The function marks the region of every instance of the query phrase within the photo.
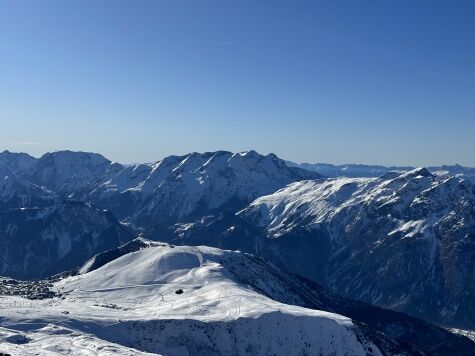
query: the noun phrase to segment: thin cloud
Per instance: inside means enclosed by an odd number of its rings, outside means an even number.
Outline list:
[[[232,43],[232,41],[223,41],[225,42],[218,43],[218,45],[216,46],[220,47],[228,45]]]

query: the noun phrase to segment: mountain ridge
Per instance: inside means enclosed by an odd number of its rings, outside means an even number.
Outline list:
[[[345,164],[337,165],[326,163],[296,163],[292,161],[285,160],[286,164],[292,167],[298,167],[316,172],[328,178],[345,177],[379,177],[390,172],[404,172],[416,169],[418,167],[412,166],[378,165],[356,164]],[[444,172],[452,175],[463,174],[471,179],[475,179],[475,168],[463,166],[458,164],[448,165],[444,164],[439,166],[427,166],[427,169],[431,172]]]

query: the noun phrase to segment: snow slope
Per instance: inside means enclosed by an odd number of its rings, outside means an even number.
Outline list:
[[[323,354],[351,355],[416,354],[415,350],[391,340],[341,315],[280,303],[257,292],[254,288],[239,281],[236,271],[232,272],[229,266],[236,268],[243,264],[249,267],[243,254],[206,247],[175,247],[157,243],[149,243],[150,247],[123,255],[96,269],[84,267],[81,274],[62,279],[54,283],[53,289],[62,294],[60,298],[29,300],[16,296],[1,297],[2,326],[0,330],[1,346],[17,354],[28,354],[32,349],[41,354],[74,352],[84,344],[95,352],[115,350],[125,355],[132,348],[140,351],[171,355],[214,355],[247,354],[251,355],[296,354],[318,355]],[[277,289],[285,289],[286,285],[273,285]]]

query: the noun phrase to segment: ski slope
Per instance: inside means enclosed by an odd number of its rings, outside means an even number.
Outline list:
[[[240,283],[236,277],[236,271],[230,272],[228,265],[253,268],[248,262],[244,263],[245,254],[206,247],[176,247],[150,242],[150,247],[126,254],[96,269],[91,269],[92,263],[88,262],[81,270],[82,274],[59,279],[52,287],[61,297],[47,299],[31,300],[16,296],[0,297],[0,311],[2,318],[0,333],[0,352],[9,352],[16,355],[42,354],[131,354],[150,353],[170,355],[225,355],[240,354],[263,355],[277,354],[338,355],[381,355],[401,345],[380,335],[369,333],[347,317],[332,313],[279,303],[257,292],[253,287]],[[275,289],[285,290],[285,285],[273,285]],[[375,345],[383,346],[383,351]]]

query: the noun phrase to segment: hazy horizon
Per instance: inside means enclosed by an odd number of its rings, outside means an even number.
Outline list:
[[[290,159],[284,156],[280,156],[274,152],[262,152],[255,150],[258,153],[264,155],[271,154],[275,154],[280,158],[286,161],[289,161],[300,164],[328,164],[337,166],[342,165],[366,165],[371,166],[394,167],[412,167],[416,168],[421,167],[428,167],[451,166],[459,165],[468,168],[475,168],[475,167],[463,165],[459,163],[444,163],[429,165],[422,165],[400,164],[398,163],[394,164],[376,163],[354,162],[345,162],[339,163],[324,161],[302,161],[302,162]],[[160,157],[156,159],[148,161],[134,161],[126,162],[114,159],[100,152],[81,150],[72,150],[67,148],[65,149],[61,149],[35,154],[25,151],[17,151],[6,149],[0,151],[0,153],[7,151],[14,153],[25,153],[33,157],[38,158],[45,154],[49,153],[65,151],[92,153],[99,154],[111,161],[126,165],[153,163],[161,160],[167,156]],[[193,151],[175,154],[174,155],[180,156],[189,154],[195,152],[200,153],[220,151],[226,151],[234,153],[238,153],[253,150],[252,148],[247,150],[235,151],[223,149],[211,151]]]

